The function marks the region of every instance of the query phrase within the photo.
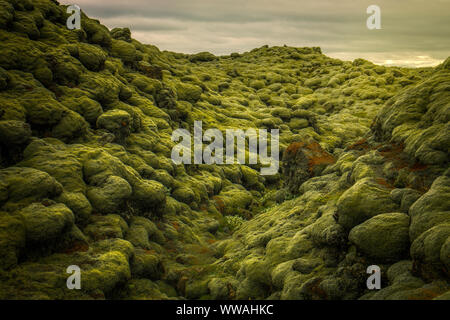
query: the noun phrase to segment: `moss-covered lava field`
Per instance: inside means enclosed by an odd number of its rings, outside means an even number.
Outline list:
[[[413,69],[381,66],[362,59],[343,61],[325,56],[320,48],[264,47],[220,57],[207,52],[189,55],[164,51],[133,39],[128,28],[111,30],[83,14],[79,31],[66,28],[66,7],[49,0],[0,0],[0,299],[450,299],[450,58],[435,68]],[[173,131],[180,128],[192,131],[194,121],[202,121],[204,129],[279,129],[280,169],[276,175],[260,175],[261,164],[175,165],[171,159]],[[367,290],[367,266],[379,265],[382,276],[381,290]],[[73,265],[81,267],[81,290],[67,289],[67,267]]]

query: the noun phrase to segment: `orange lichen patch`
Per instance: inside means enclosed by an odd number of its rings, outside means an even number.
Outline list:
[[[308,161],[308,168],[311,173],[314,171],[314,167],[320,165],[326,165],[334,163],[335,161],[334,157],[323,149],[318,142],[313,141],[308,143],[302,142],[297,142],[291,143],[285,151],[284,159],[288,160],[293,158],[297,156],[301,152]]]
[[[303,142],[294,142],[290,144],[285,151],[285,153],[291,156],[297,154],[298,150],[299,150],[305,146],[305,143]]]
[[[401,144],[394,144],[386,146],[379,148],[379,151],[382,156],[388,159],[393,160],[399,160],[404,161],[402,156],[405,156],[404,152],[404,145],[400,143]]]
[[[86,252],[89,250],[89,246],[87,243],[83,242],[76,242],[72,247],[67,249],[63,251],[63,253],[68,254],[70,254],[76,252]]]
[[[427,289],[423,288],[419,290],[415,290],[415,293],[407,298],[409,300],[431,300],[436,297],[443,293],[441,292],[437,292],[430,289]]]
[[[427,169],[428,167],[429,166],[418,162],[414,163],[410,168],[410,170],[415,172],[418,171],[422,171]]]
[[[314,167],[320,165],[326,165],[333,164],[335,161],[334,157],[330,154],[325,151],[322,151],[319,155],[315,157],[311,157],[308,163],[309,168],[308,168],[311,173],[314,171]]]
[[[96,291],[91,293],[88,295],[94,299],[104,300],[105,298],[105,296],[103,292],[99,290]]]
[[[310,297],[314,300],[322,300],[327,299],[327,295],[325,291],[324,290],[320,288],[320,283],[324,280],[320,278],[317,278],[312,282],[307,285],[307,292],[312,296]]]
[[[158,253],[153,249],[149,249],[151,250],[145,250],[145,253],[148,254],[154,255]]]
[[[166,251],[169,253],[177,253],[178,251],[178,249],[176,243],[172,240],[170,240],[166,242],[165,247]]]
[[[178,232],[180,228],[180,224],[177,222],[171,222],[171,224]]]
[[[177,284],[177,288],[178,292],[182,293],[184,296],[185,294],[186,285],[189,279],[187,276],[182,276],[179,280]]]
[[[394,189],[394,185],[393,187],[386,179],[380,178],[376,178],[375,181],[379,184],[390,189]]]
[[[357,150],[361,151],[369,149],[369,144],[368,144],[366,139],[362,139],[360,140],[359,140],[353,144],[347,147],[347,150]]]
[[[218,197],[219,196],[214,196],[213,198],[215,206],[216,206],[217,210],[219,210],[219,212],[223,214],[225,210],[225,204],[222,198]]]
[[[124,128],[125,127],[129,124],[127,122],[123,121],[122,120],[121,124]]]
[[[236,293],[235,292],[231,283],[227,283],[227,286],[229,299],[233,299],[234,298]]]

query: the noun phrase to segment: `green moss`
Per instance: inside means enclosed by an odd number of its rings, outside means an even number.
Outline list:
[[[97,21],[88,19],[84,15],[81,20],[82,28],[86,33],[88,37],[89,42],[91,43],[100,45],[104,47],[110,47],[112,41],[111,36],[108,29]]]
[[[112,40],[111,52],[113,56],[120,58],[124,63],[131,63],[135,61],[136,59],[136,49],[134,45],[125,41],[121,40]]]
[[[5,1],[1,1],[0,4],[0,29],[4,29],[13,21],[14,17],[14,8],[9,2]]]
[[[180,100],[184,100],[193,103],[197,102],[200,98],[202,91],[202,89],[198,86],[186,83],[178,83],[176,86],[177,95]]]
[[[148,252],[144,250],[136,250],[133,258],[131,261],[131,271],[133,276],[139,278],[144,278],[156,280],[160,279],[162,277],[164,270],[163,265],[159,257]]]
[[[29,38],[33,40],[37,40],[39,38],[40,34],[40,33],[35,21],[31,15],[27,13],[18,11],[14,13],[14,20],[12,24],[14,31],[26,34]]]
[[[120,177],[116,176],[109,176],[100,187],[89,187],[86,194],[93,208],[97,212],[106,214],[109,213],[114,213],[119,212],[124,209],[125,201],[130,197],[132,193],[132,189],[126,180]]]
[[[446,252],[447,245],[445,244],[450,234],[450,224],[444,222],[433,227],[424,232],[416,239],[414,241],[411,246],[411,256],[418,265],[422,276],[428,278],[433,278],[438,277],[442,272],[442,268],[444,265],[448,265],[448,257],[442,256],[443,260],[441,260],[441,249],[445,245],[445,249],[442,251]]]
[[[111,35],[114,39],[119,40],[125,41],[127,42],[131,42],[131,32],[129,28],[115,28],[111,30]]]
[[[14,120],[4,121],[0,121],[0,138],[1,144],[7,146],[20,145],[24,144],[30,140],[31,136],[31,129],[29,125],[23,122]]]
[[[21,219],[15,215],[12,215],[5,212],[0,212],[0,254],[2,255],[2,259],[0,265],[0,269],[8,269],[17,265],[20,252],[25,246],[26,240],[25,226]]]
[[[409,235],[408,235],[410,219],[408,215],[401,213],[388,213],[378,215],[353,228],[350,232],[349,239],[351,241],[366,254],[380,260],[385,261],[387,260],[394,261],[400,260],[406,254],[409,244]]]
[[[92,216],[89,224],[83,231],[87,236],[94,240],[101,240],[111,238],[123,238],[126,233],[128,229],[128,225],[123,219],[123,218],[116,214],[109,214],[111,215],[99,216]]]
[[[393,202],[389,196],[389,190],[373,181],[371,178],[365,178],[355,183],[355,185],[342,194],[337,203],[339,222],[345,229],[350,229],[368,219],[369,218],[381,213],[393,211],[399,207]]]
[[[90,203],[82,192],[64,192],[55,200],[66,205],[70,209],[71,209],[75,217],[75,222],[80,225],[85,225],[88,223],[90,216],[92,212],[92,207]]]
[[[76,112],[80,114],[90,125],[95,125],[98,118],[103,112],[101,104],[96,101],[89,98],[85,96],[76,97],[70,96],[66,96],[65,100],[61,100],[61,103],[71,110]]]
[[[58,196],[62,191],[62,187],[55,179],[45,172],[30,168],[25,168],[11,167],[9,168],[0,170],[0,176],[2,183],[2,203],[1,203],[3,210],[12,211],[22,208],[34,202],[40,201],[44,199]],[[5,203],[7,199],[9,202]]]
[[[194,63],[199,62],[206,62],[216,60],[216,57],[212,54],[208,52],[201,52],[190,56],[188,60]]]
[[[97,71],[101,70],[104,66],[107,56],[101,49],[96,46],[87,44],[80,43],[77,48],[77,52],[76,56],[84,66],[88,69],[92,71]]]
[[[72,211],[62,204],[56,204],[48,206],[41,204],[33,204],[19,211],[19,215],[23,218],[26,234],[26,241],[32,243],[38,243],[56,240],[65,231],[73,225],[74,221],[74,217]]]
[[[17,166],[0,170],[0,250],[1,256],[0,297],[34,299],[154,299],[181,298],[210,299],[358,299],[363,293],[358,286],[366,280],[364,266],[373,259],[393,262],[408,257],[407,232],[413,241],[414,271],[425,278],[443,278],[448,266],[448,236],[443,227],[448,219],[445,165],[448,158],[447,62],[436,68],[416,69],[381,67],[361,59],[346,63],[321,54],[320,48],[263,47],[243,53],[217,57],[209,53],[190,55],[169,52],[135,41],[126,27],[111,30],[82,14],[82,30],[66,30],[66,9],[53,1],[0,1],[0,166]],[[301,172],[261,177],[258,165],[205,165],[175,166],[170,159],[173,129],[190,129],[194,120],[202,120],[205,128],[257,128],[280,129],[280,152],[284,152],[292,142],[316,140],[311,149],[326,150],[337,162],[323,164],[321,158],[296,159],[287,167],[312,166],[314,176],[307,170],[294,196],[280,186]],[[430,285],[394,264],[385,287],[369,298],[436,297],[444,292],[437,284]],[[78,264],[82,270],[82,290],[68,290],[65,285],[67,265]],[[385,144],[392,142],[405,150],[393,153]],[[411,227],[405,227],[405,221],[407,211],[411,217]],[[398,210],[404,211],[398,220],[390,216]],[[408,189],[391,192],[391,184]]]

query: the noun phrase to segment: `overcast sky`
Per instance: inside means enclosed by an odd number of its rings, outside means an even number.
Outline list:
[[[345,60],[350,60],[361,57],[380,64],[388,64],[414,66],[430,66],[438,64],[450,55],[450,0],[272,0],[65,0],[61,0],[61,4],[77,4],[89,17],[98,19],[108,27],[129,27],[134,38],[144,43],[155,45],[162,50],[189,53],[208,51],[218,55],[229,54],[233,52],[244,52],[263,45],[320,46],[325,54]],[[366,21],[369,16],[366,12],[367,7],[374,4],[381,8],[381,30],[367,30]]]

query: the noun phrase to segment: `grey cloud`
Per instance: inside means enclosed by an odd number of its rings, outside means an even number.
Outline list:
[[[444,0],[358,0],[317,0],[313,1],[295,0],[193,0],[189,1],[175,0],[111,0],[101,3],[97,0],[78,0],[77,3],[89,16],[97,18],[110,28],[125,26],[130,27],[135,38],[143,42],[153,44],[164,50],[190,53],[202,51],[209,51],[218,54],[228,54],[235,51],[242,52],[261,45],[320,46],[326,54],[351,58],[357,53],[361,57],[368,59],[373,58],[379,61],[402,61],[402,55],[407,63],[414,65],[414,57],[425,56],[430,64],[435,64],[447,57],[450,51],[448,32],[450,28],[450,0]],[[376,2],[381,8],[382,16],[382,30],[367,30],[366,25],[366,7]]]

